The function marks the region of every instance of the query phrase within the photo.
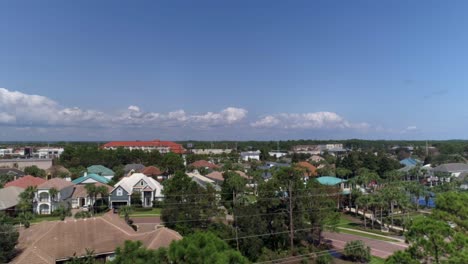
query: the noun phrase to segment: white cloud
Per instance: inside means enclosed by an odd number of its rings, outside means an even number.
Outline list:
[[[314,112],[310,113],[283,113],[275,115],[268,115],[250,124],[252,127],[261,128],[276,127],[286,129],[331,129],[335,128],[342,129],[348,128],[353,129],[366,129],[370,127],[368,123],[351,123],[339,115],[333,112]]]
[[[409,126],[402,130],[401,131],[400,133],[404,134],[409,133],[413,133],[421,131],[416,127],[418,126],[411,125],[413,126]]]
[[[219,112],[210,112],[199,114],[188,114],[182,109],[166,113],[150,112],[146,112],[136,105],[131,105],[124,111],[119,114],[115,114],[105,113],[94,110],[88,110],[75,107],[63,107],[53,100],[43,96],[26,94],[16,91],[10,91],[4,88],[0,88],[0,124],[10,124],[20,127],[30,126],[35,127],[47,127],[52,126],[61,127],[89,126],[104,127],[126,127],[130,126],[143,127],[158,127],[189,126],[193,128],[201,127],[204,128],[212,126],[229,125],[242,121],[247,116],[247,110],[241,108],[229,107],[224,109]]]

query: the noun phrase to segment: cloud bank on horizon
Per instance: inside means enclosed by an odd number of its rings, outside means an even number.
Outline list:
[[[375,129],[372,125],[365,122],[351,122],[344,117],[334,112],[288,113],[271,114],[258,117],[248,116],[248,109],[230,106],[216,112],[190,113],[180,109],[165,113],[146,111],[135,105],[131,105],[122,110],[111,113],[92,109],[84,109],[77,107],[62,106],[57,102],[45,96],[28,94],[16,91],[0,88],[0,125],[3,129],[0,134],[4,139],[11,139],[18,140],[22,133],[27,137],[20,140],[40,140],[44,138],[52,141],[56,136],[58,140],[124,139],[129,138],[142,139],[155,136],[173,139],[234,139],[238,140],[247,139],[266,139],[279,138],[290,139],[299,133],[305,132],[317,135],[323,134],[329,138],[334,136],[344,138],[344,135],[363,136]],[[404,129],[405,133],[416,129],[410,127]]]

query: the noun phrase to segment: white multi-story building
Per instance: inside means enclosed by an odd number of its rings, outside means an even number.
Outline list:
[[[13,149],[11,148],[2,148],[4,149],[0,149],[0,156],[11,155],[14,153]]]
[[[40,158],[58,158],[64,151],[64,149],[62,148],[41,148],[37,150],[37,154],[39,157]]]
[[[260,155],[261,153],[258,149],[257,151],[253,151],[241,152],[240,154],[241,158],[243,161],[256,160],[260,160]]]

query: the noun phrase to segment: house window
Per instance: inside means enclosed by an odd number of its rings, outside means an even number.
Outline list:
[[[144,184],[143,180],[142,182],[141,180],[140,185],[143,186]]]
[[[118,196],[122,196],[123,195],[123,191],[120,187],[118,190],[117,188],[116,195]]]

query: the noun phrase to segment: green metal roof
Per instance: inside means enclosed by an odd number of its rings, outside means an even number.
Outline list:
[[[343,182],[345,182],[347,181],[333,176],[321,176],[323,177],[318,177],[317,180],[320,184],[324,185],[333,186],[339,184]]]
[[[88,174],[85,176],[83,176],[76,179],[72,181],[72,183],[77,184],[79,184],[85,181],[90,178],[96,181],[101,183],[106,184],[110,182],[110,180],[102,176],[95,174]]]
[[[103,176],[113,176],[116,174],[112,170],[104,166],[100,165],[93,165],[87,168],[87,172],[91,174],[95,174]]]

